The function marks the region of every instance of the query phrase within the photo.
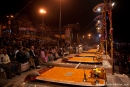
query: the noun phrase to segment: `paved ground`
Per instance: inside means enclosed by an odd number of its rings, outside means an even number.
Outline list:
[[[38,69],[32,69],[34,70],[30,70],[26,72],[23,72],[22,75],[14,77],[13,79],[10,79],[4,82],[9,83],[6,85],[13,84],[12,86],[1,86],[4,87],[72,87],[72,85],[57,84],[56,83],[41,81],[29,82],[25,83],[23,82],[26,76],[31,73],[36,73],[36,71],[40,70]],[[114,75],[109,74],[108,76],[107,74],[107,84],[106,82],[107,86],[105,87],[130,87],[130,77],[129,79],[127,75],[118,74],[114,74]],[[41,68],[45,68],[47,66],[41,66]],[[80,86],[75,86],[78,87]],[[75,87],[74,85],[73,87]]]
[[[50,82],[40,81],[29,82],[25,83],[23,82],[25,78],[28,74],[33,73],[37,74],[36,72],[40,69],[31,69],[33,70],[29,70],[25,72],[24,72],[19,76],[17,76],[11,79],[0,81],[0,83],[5,84],[7,85],[5,86],[0,86],[1,87],[72,87],[72,85],[67,85],[54,83]],[[107,81],[106,85],[108,85],[105,87],[130,87],[130,78],[128,78],[128,76],[124,74],[123,76],[123,74],[119,74],[119,67],[117,66],[115,66],[115,73],[118,73],[113,75],[109,74],[107,76]],[[41,68],[45,68],[47,67],[45,63],[44,65],[41,65]],[[60,63],[60,60],[56,60],[58,61],[54,61],[58,63],[56,64]],[[76,66],[73,66],[73,63],[72,66],[69,67],[74,67]],[[72,56],[74,55],[70,55],[68,56]],[[75,87],[74,85],[73,87]],[[76,87],[78,87],[77,85]]]

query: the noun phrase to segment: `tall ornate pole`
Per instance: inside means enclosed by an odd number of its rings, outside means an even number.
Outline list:
[[[104,24],[103,22],[104,35],[104,41],[106,44],[105,50],[106,52],[106,60],[107,58],[107,31],[106,27],[107,29],[106,16],[107,8],[108,4],[107,0],[104,0],[104,9],[103,16],[104,14],[103,19]]]
[[[110,36],[111,48],[111,53],[112,65],[112,74],[114,74],[114,70],[113,57],[113,34],[112,21],[112,0],[110,0],[110,8],[109,15],[110,27],[110,31],[109,32]]]
[[[104,41],[106,44],[106,49],[105,47],[106,51],[105,49],[106,53],[106,59],[107,57],[107,31],[106,27],[107,27],[106,19],[106,15],[107,7],[106,9],[107,5],[107,0],[104,0],[103,10],[102,15],[103,17],[102,18],[103,24],[102,22],[103,26],[101,27],[103,27],[102,31],[103,29],[103,39],[102,44],[103,42],[103,47],[102,51],[104,51]]]

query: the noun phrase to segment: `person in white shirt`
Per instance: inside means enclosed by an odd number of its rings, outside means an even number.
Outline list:
[[[3,57],[3,62],[6,66],[7,65],[11,67],[11,70],[12,76],[15,76],[15,65],[11,62],[9,57],[7,53],[7,50],[5,49],[3,49],[3,54],[2,52],[1,57]]]
[[[6,72],[7,79],[11,79],[12,77],[12,76],[11,73],[12,75],[11,69],[12,68],[8,65],[4,63],[4,59],[5,61],[3,53],[3,49],[0,49],[0,66],[3,70],[4,68],[5,74]]]

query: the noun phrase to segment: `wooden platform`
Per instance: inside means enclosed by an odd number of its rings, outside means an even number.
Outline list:
[[[91,49],[89,50],[81,52],[84,53],[95,53],[96,54],[98,50],[96,49]]]
[[[88,63],[90,64],[84,63],[82,62],[78,67],[78,63],[80,62],[62,62],[62,60],[63,58],[59,59],[55,61],[51,61],[47,63],[44,63],[45,66],[55,66],[68,67],[75,68],[76,67],[80,69],[91,69],[95,67],[104,67],[106,71],[106,73],[112,73],[112,68],[111,64],[110,64],[108,59],[111,59],[110,58],[107,54],[108,60],[107,58],[106,60],[106,55],[102,55],[103,61],[102,59],[102,63],[97,63],[96,65],[93,63]],[[66,58],[68,58],[66,59],[74,57],[75,55],[79,55],[77,54],[70,54],[65,57]],[[88,58],[92,58],[93,60],[93,57],[86,57]]]
[[[92,85],[92,83],[91,82],[87,83],[89,82],[83,82],[83,72],[84,68],[85,70],[90,70],[95,67],[95,66],[91,64],[87,64],[81,63],[76,69],[75,67],[79,64],[75,63],[67,62],[65,63],[60,61],[63,59],[59,59],[56,61],[49,62],[44,64],[45,67],[45,65],[50,66],[48,65],[53,66],[61,67],[63,68],[64,66],[64,70],[58,69],[59,70],[55,69],[53,72],[52,68],[50,72],[50,69],[48,70],[44,73],[42,73],[43,71],[39,72],[42,74],[39,76],[43,75],[43,77],[39,77],[38,75],[37,80],[36,82],[29,83],[29,85],[30,87],[36,85],[40,87],[44,86],[48,86],[49,85],[51,87],[71,87],[72,84],[72,87],[76,87],[74,86],[78,85],[78,87],[82,86],[86,86],[88,87],[93,86],[91,87],[99,86],[99,85]],[[110,57],[107,55],[102,55],[103,61],[102,60],[102,65],[96,65],[96,67],[103,67],[105,69],[106,73],[106,78],[107,78],[106,82],[103,82],[106,84],[100,84],[100,86],[100,87],[104,85],[106,86],[104,87],[130,87],[130,79],[127,75],[117,74],[112,75],[111,73],[112,67],[110,61],[109,63]],[[70,57],[74,57],[75,54],[71,54],[67,56],[66,57],[66,58]],[[75,78],[69,80],[67,80],[67,76],[68,78],[68,79],[72,76],[70,75],[74,75],[72,77],[74,76]],[[78,74],[73,73],[73,71],[77,72],[74,70],[79,70],[80,68],[80,71],[77,71]],[[81,78],[77,81],[75,81],[75,79],[77,80],[76,78]],[[87,80],[89,76],[89,75],[88,73],[87,75]],[[60,71],[65,72],[61,74]],[[63,77],[66,78],[66,80],[63,79]],[[57,77],[62,77],[58,79]],[[51,76],[52,77],[54,78],[52,80]],[[93,80],[95,79],[91,79],[91,81]],[[56,75],[55,77],[52,76]],[[66,69],[69,68],[69,70]],[[87,72],[85,71],[87,73],[89,72],[87,71]],[[49,76],[44,76],[47,75]],[[82,58],[81,56],[80,58]],[[79,75],[80,74],[82,75]],[[59,81],[60,80],[62,81]]]
[[[96,57],[96,54],[89,53],[91,54],[86,53],[82,53],[78,55],[75,56],[84,57]]]
[[[129,79],[127,75],[117,74],[113,74],[115,75],[107,74],[109,75],[105,75],[107,76],[107,80],[106,85],[105,87],[130,87],[130,77]],[[34,82],[35,81],[27,83],[26,82],[26,86],[23,87],[36,87],[34,86],[39,87],[91,87],[89,86],[79,86],[71,85],[63,84],[53,83],[40,81],[36,81]],[[94,87],[96,86],[91,86]]]
[[[75,85],[84,86],[104,86],[106,85],[106,81],[103,79],[99,78],[97,79],[99,82],[99,84],[95,84],[95,78],[93,78],[91,77],[91,73],[89,73],[93,70],[89,69],[85,69],[87,70],[81,69],[68,68],[62,67],[55,67],[51,68],[51,69],[47,71],[42,73],[38,76],[35,78],[38,80],[53,82],[67,84]],[[84,72],[85,72],[87,80],[85,83],[83,80],[84,76]]]
[[[88,63],[102,63],[102,60],[97,60],[96,58],[86,57],[69,57],[68,60],[68,62],[75,62]]]

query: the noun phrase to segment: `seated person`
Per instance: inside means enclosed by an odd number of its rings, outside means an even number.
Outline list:
[[[21,75],[21,63],[16,60],[16,56],[13,48],[11,48],[8,50],[8,54],[11,61],[15,66],[16,73],[17,75]]]
[[[16,56],[16,60],[21,63],[26,63],[27,62],[26,55],[26,54],[23,50],[23,46],[20,46],[19,51],[20,52],[17,52]]]
[[[30,57],[34,59],[34,61],[36,68],[39,67],[39,62],[38,55],[35,54],[35,48],[32,44],[30,47],[30,52],[29,50]]]
[[[7,77],[7,79],[11,79],[13,75],[14,77],[15,75],[15,67],[11,62],[7,53],[7,50],[5,49],[0,49],[0,67],[4,69],[6,73]]]

